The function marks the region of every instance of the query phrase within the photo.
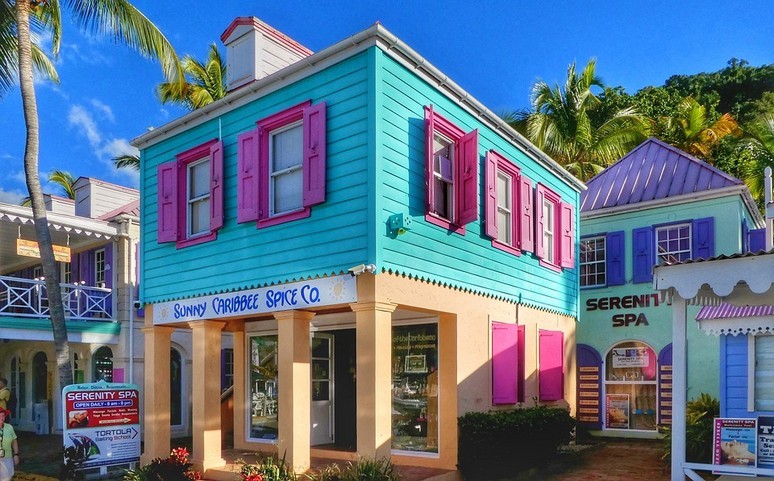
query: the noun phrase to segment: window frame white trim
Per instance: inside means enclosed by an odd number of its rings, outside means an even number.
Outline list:
[[[608,282],[607,263],[607,235],[603,234],[580,237],[579,242],[579,257],[578,261],[579,273],[579,285],[580,289],[606,287]],[[604,258],[600,261],[596,259],[593,263],[583,262],[583,243],[589,241],[593,240],[598,242],[601,238],[603,245],[601,250],[604,254]],[[600,284],[583,284],[583,265],[601,264],[603,270],[604,282]],[[599,270],[594,275],[595,277],[599,275]],[[600,251],[595,249],[595,253]]]
[[[185,178],[186,226],[185,239],[194,239],[211,233],[209,214],[207,217],[207,225],[205,229],[195,233],[192,232],[192,222],[193,214],[192,209],[193,205],[200,203],[206,200],[209,206],[212,202],[211,197],[211,189],[208,188],[205,193],[197,197],[191,197],[191,176],[193,168],[204,163],[208,164],[206,171],[208,175],[208,183],[212,182],[211,168],[212,157],[210,154],[186,163],[185,168],[186,169]],[[207,209],[209,213],[209,211],[211,207]]]
[[[675,259],[678,261],[693,259],[693,223],[689,221],[687,222],[679,222],[671,224],[653,226],[653,247],[655,250],[654,256],[655,265],[662,265],[661,260],[662,255],[659,251],[659,232],[661,231],[677,229],[684,227],[688,227],[688,255],[686,259]],[[670,255],[674,256],[675,253],[682,253],[686,252],[681,250],[679,251],[665,251],[664,255]]]
[[[269,218],[286,215],[303,209],[303,181],[302,179],[300,193],[300,207],[295,208],[279,212],[275,211],[275,181],[277,177],[299,171],[303,171],[304,156],[303,151],[303,131],[304,125],[303,118],[278,127],[272,130],[268,131],[268,157],[267,161],[268,169],[267,174],[268,178],[269,202]],[[293,129],[301,126],[301,156],[299,163],[275,172],[273,171],[274,159],[274,146],[273,139],[279,134]]]

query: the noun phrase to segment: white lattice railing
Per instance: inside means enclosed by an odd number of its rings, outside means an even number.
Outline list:
[[[14,277],[0,276],[0,316],[7,316],[37,318],[48,318],[48,298],[44,280],[36,280]],[[107,288],[91,287],[79,284],[67,284],[61,283],[62,298],[66,319],[101,321],[113,321],[112,314],[112,290]]]

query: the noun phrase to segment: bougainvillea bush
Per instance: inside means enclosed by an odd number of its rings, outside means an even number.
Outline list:
[[[150,464],[134,469],[128,470],[124,477],[124,481],[196,481],[201,480],[201,473],[197,471],[193,470],[193,465],[188,462],[189,456],[187,449],[183,447],[179,447],[172,450],[169,457],[164,459],[160,458],[153,459]]]

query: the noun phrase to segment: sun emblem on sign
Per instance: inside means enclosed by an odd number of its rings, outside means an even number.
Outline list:
[[[169,310],[168,306],[163,306],[161,309],[160,314],[161,320],[167,320],[169,316]]]
[[[344,297],[347,293],[347,287],[343,279],[337,278],[332,280],[330,285],[329,290],[330,295],[333,299],[338,300]]]

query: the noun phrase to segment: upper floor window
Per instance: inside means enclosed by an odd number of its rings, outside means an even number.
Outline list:
[[[536,253],[542,264],[548,267],[558,269],[565,267],[571,268],[575,266],[574,252],[575,242],[574,208],[571,204],[562,202],[560,196],[543,185],[538,183],[536,190]]]
[[[43,273],[42,266],[37,266],[33,267],[33,278],[35,279],[39,279],[43,277]]]
[[[238,139],[238,222],[258,220],[258,227],[264,227],[310,216],[310,207],[325,202],[326,162],[326,106],[324,102],[313,105],[308,101],[258,121],[256,129],[241,134]]]
[[[605,286],[606,280],[605,236],[596,236],[589,238],[581,239],[580,244],[580,283],[581,287],[588,287]]]
[[[60,272],[61,282],[66,283],[72,283],[72,266],[71,262],[60,262]]]
[[[157,238],[159,243],[168,242],[176,242],[178,248],[184,247],[215,239],[218,231],[223,225],[223,191],[222,187],[223,167],[223,143],[215,139],[178,154],[175,161],[162,164],[158,167],[157,205],[158,214]]]
[[[106,270],[105,253],[105,249],[100,249],[95,252],[95,285],[97,286],[104,287],[106,282]]]
[[[486,157],[486,233],[492,240],[493,247],[518,255],[522,250],[529,251],[534,250],[533,207],[531,181],[522,175],[519,168],[495,151],[489,151]]]
[[[464,233],[464,226],[478,218],[478,129],[467,133],[435,112],[429,105],[425,110],[426,140],[426,221],[456,232]]]
[[[683,261],[691,258],[691,224],[679,224],[656,228],[656,250],[657,260],[659,265]]]

